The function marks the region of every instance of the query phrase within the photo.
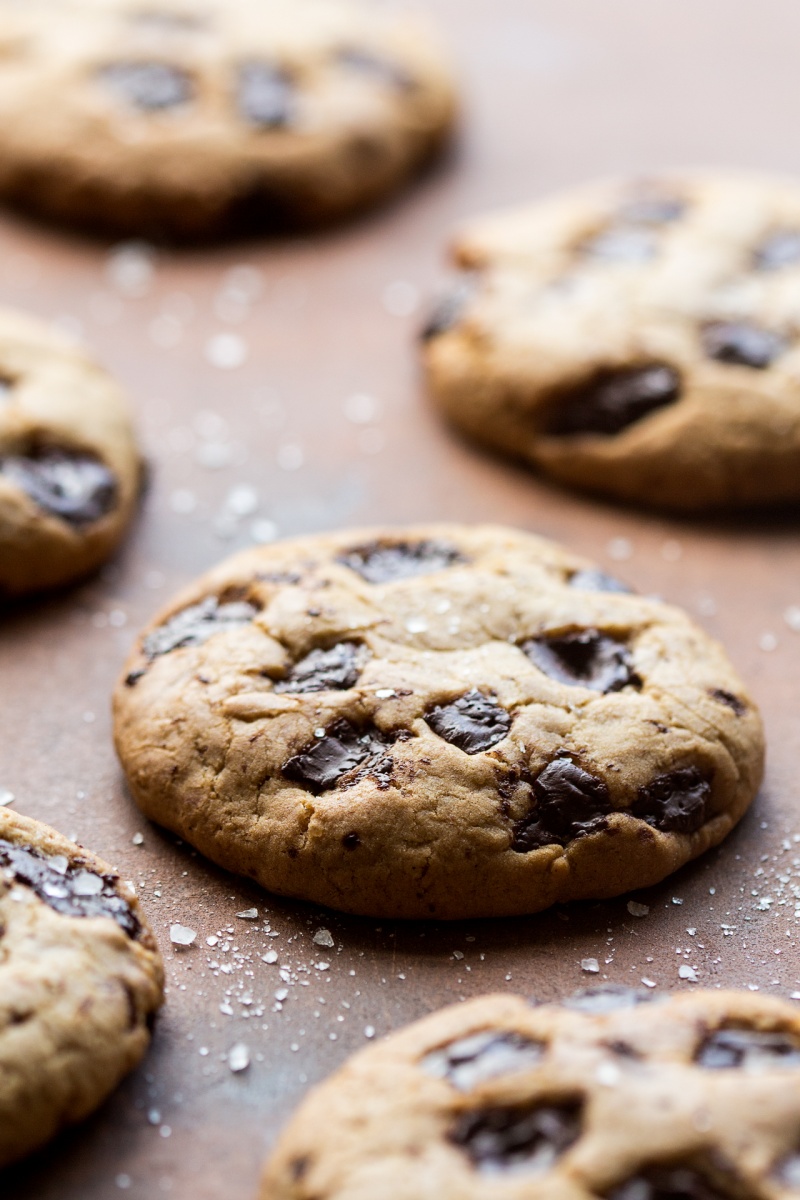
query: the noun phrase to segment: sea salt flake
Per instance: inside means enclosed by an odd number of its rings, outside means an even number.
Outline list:
[[[197,937],[197,932],[181,924],[174,924],[170,926],[170,939],[173,945],[185,947],[193,945]]]
[[[405,628],[408,633],[415,634],[425,633],[428,629],[427,621],[421,617],[411,617],[405,621]]]
[[[320,961],[315,964],[315,969],[321,972],[329,970],[330,964],[324,961]]]
[[[783,615],[785,623],[793,632],[800,633],[800,606],[792,605],[785,610]]]
[[[642,977],[641,981],[643,985],[649,988],[653,988],[657,986],[656,982],[646,977]]]
[[[333,937],[329,930],[320,927],[313,936],[313,942],[317,945],[329,948],[333,948],[335,944]]]
[[[241,911],[236,914],[239,919],[250,920],[257,920],[259,916],[258,908],[254,907],[247,910]]]
[[[597,958],[586,958],[581,960],[581,969],[587,973],[599,973],[600,968]]]
[[[619,1083],[621,1077],[621,1073],[618,1067],[612,1063],[602,1063],[597,1069],[595,1073],[595,1077],[600,1086],[613,1087]]]
[[[649,914],[650,910],[649,906],[633,901],[629,901],[627,904],[627,911],[633,916],[637,918],[641,918],[645,917]]]
[[[364,1031],[364,1035],[367,1039],[371,1039],[375,1037],[375,1029],[372,1025],[367,1025]]]
[[[262,956],[262,959],[265,963],[272,964],[276,963],[278,960],[278,956],[275,950],[270,950]]]
[[[0,788],[0,807],[7,806],[13,804],[15,799],[14,793],[7,789]]]
[[[685,964],[680,966],[678,973],[680,978],[689,982],[698,982],[698,978],[695,968]]]
[[[248,350],[247,343],[240,335],[229,332],[221,332],[212,336],[205,345],[205,356],[208,362],[219,369],[230,370],[242,367],[248,356]]]
[[[228,1056],[228,1063],[230,1070],[234,1073],[239,1073],[247,1070],[250,1064],[250,1051],[246,1044],[242,1042],[238,1042],[230,1050]]]

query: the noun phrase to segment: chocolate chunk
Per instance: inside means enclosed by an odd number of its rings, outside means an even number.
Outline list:
[[[539,1175],[546,1173],[581,1135],[582,1105],[574,1102],[549,1106],[516,1106],[485,1108],[464,1115],[451,1130],[450,1140],[467,1154],[472,1163],[483,1174],[521,1173]]]
[[[709,693],[711,698],[728,707],[738,716],[742,716],[747,710],[746,704],[736,696],[729,692],[723,689],[714,689]]]
[[[558,393],[554,398],[550,420],[546,432],[555,436],[593,433],[597,434],[614,435],[659,409],[676,403],[680,399],[681,381],[678,373],[669,366],[655,363],[637,367],[602,371],[589,381],[570,390]]]
[[[754,252],[754,264],[757,269],[770,271],[800,264],[800,230],[785,229],[776,231],[769,235]]]
[[[116,503],[118,491],[117,479],[105,464],[89,454],[63,450],[42,448],[25,455],[12,455],[0,460],[0,473],[22,490],[45,511],[77,526],[93,523],[109,513]]]
[[[437,735],[468,754],[475,754],[493,747],[507,736],[511,726],[511,718],[508,712],[480,691],[474,689],[452,703],[435,708],[426,715],[427,722]]]
[[[336,55],[337,61],[346,67],[372,77],[377,81],[391,86],[403,92],[411,91],[417,86],[417,81],[404,66],[380,55],[359,47],[352,46],[340,49]]]
[[[429,341],[451,330],[459,323],[469,301],[476,291],[477,282],[474,275],[467,275],[463,279],[439,300],[421,331],[419,336],[423,342]]]
[[[552,761],[533,782],[533,793],[536,803],[531,813],[513,826],[512,849],[521,854],[552,844],[565,845],[571,841],[606,828],[606,817],[611,808],[607,785],[581,768],[570,757],[562,756]]]
[[[349,773],[371,760],[377,761],[384,753],[386,742],[376,730],[366,731],[360,730],[345,719],[338,721],[299,754],[287,761],[281,771],[285,778],[298,783],[315,795],[334,787]]]
[[[15,882],[29,887],[46,903],[58,913],[71,917],[111,917],[131,939],[137,938],[141,930],[140,923],[128,902],[117,892],[117,876],[98,874],[77,862],[70,862],[65,855],[46,855],[34,847],[15,844],[0,838],[0,871],[10,873]]]
[[[713,1181],[691,1167],[672,1166],[646,1169],[607,1194],[607,1200],[735,1200],[741,1200],[744,1191],[733,1180],[727,1185],[718,1180]]]
[[[564,1007],[594,1015],[601,1015],[611,1012],[635,1007],[643,1003],[652,1002],[654,998],[651,994],[639,989],[630,988],[623,985],[607,984],[580,990],[562,1002]]]
[[[786,350],[786,340],[778,334],[747,322],[721,321],[707,324],[702,332],[702,340],[706,354],[717,361],[762,370],[767,368]]]
[[[582,686],[605,694],[618,691],[630,685],[640,686],[641,682],[634,671],[630,654],[625,644],[596,630],[585,630],[559,636],[537,638],[522,643],[521,648],[534,665],[551,678],[568,686]]]
[[[631,809],[631,813],[656,828],[666,832],[693,833],[702,827],[710,817],[711,782],[695,767],[689,767],[665,774],[639,790],[638,797]]]
[[[583,242],[579,248],[584,255],[610,262],[627,263],[631,264],[648,262],[656,255],[658,245],[656,237],[649,229],[632,226],[610,226]]]
[[[800,1068],[800,1040],[788,1033],[781,1031],[768,1031],[739,1027],[721,1028],[709,1035],[699,1048],[695,1060],[699,1066],[709,1069],[733,1069],[738,1068],[758,1070],[781,1068]]]
[[[329,690],[344,690],[354,687],[358,680],[364,655],[364,647],[352,642],[341,642],[328,650],[314,649],[290,669],[287,678],[275,684],[275,691],[281,693],[305,694]]]
[[[685,201],[676,196],[658,192],[647,193],[643,192],[624,203],[618,211],[617,220],[628,224],[656,226],[675,222],[683,216],[686,211],[687,206]]]
[[[132,106],[145,111],[156,111],[174,108],[189,102],[193,95],[193,86],[189,74],[183,69],[161,62],[120,62],[109,65],[101,70],[100,78]]]
[[[499,1076],[527,1070],[540,1062],[545,1050],[545,1044],[514,1032],[486,1031],[461,1039],[427,1055],[421,1064],[426,1074],[445,1079],[461,1092],[468,1092],[481,1083]]]
[[[355,571],[369,583],[382,584],[437,572],[466,561],[464,557],[455,546],[439,541],[424,540],[417,542],[373,542],[338,555],[336,561]]]
[[[273,129],[286,127],[292,122],[296,97],[295,86],[291,76],[285,69],[266,62],[250,61],[239,66],[237,77],[237,102],[240,113],[248,123],[262,129]]]
[[[598,569],[591,568],[573,572],[568,581],[569,586],[581,590],[626,594],[631,594],[632,589],[608,574]]]
[[[356,832],[351,832],[342,837],[342,843],[345,849],[352,851],[358,849],[362,843],[359,834]]]
[[[222,603],[215,597],[208,597],[202,601],[179,612],[147,636],[143,644],[143,652],[150,660],[179,648],[201,645],[215,634],[248,625],[259,612],[250,602],[238,602]]]

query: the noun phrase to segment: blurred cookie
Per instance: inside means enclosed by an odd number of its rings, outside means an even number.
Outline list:
[[[452,76],[425,23],[378,10],[363,0],[97,0],[36,0],[18,8],[1,7],[0,23],[0,194],[35,212],[100,231],[195,237],[258,227],[320,224],[370,205],[396,189],[440,148],[453,122],[455,102]]]
[[[114,737],[135,800],[149,817],[176,832],[216,862],[277,892],[368,915],[452,919],[539,911],[558,901],[612,896],[656,882],[724,838],[752,800],[762,775],[763,737],[759,716],[721,648],[672,607],[633,595],[584,561],[539,538],[502,528],[441,525],[397,530],[347,531],[246,551],[197,581],[156,618],[140,637],[116,691]]]
[[[262,1183],[262,1200],[483,1200],[500,1196],[521,1200],[788,1200],[800,1190],[800,1021],[796,1008],[778,999],[737,992],[699,991],[637,1004],[649,998],[619,988],[581,995],[563,1004],[538,1007],[514,996],[492,996],[445,1009],[362,1051],[306,1099],[280,1140]]]
[[[685,174],[649,180],[595,185],[473,224],[457,237],[453,253],[464,274],[434,314],[424,334],[424,356],[432,396],[451,421],[480,443],[523,459],[563,483],[632,501],[685,511],[795,501],[800,492],[800,186],[761,177]]]
[[[95,1109],[141,1059],[149,1043],[153,1018],[162,1001],[163,969],[158,949],[132,892],[105,863],[44,825],[0,809],[0,1167],[19,1159]]]
[[[139,488],[141,465],[132,430],[127,402],[116,382],[85,354],[43,323],[9,311],[0,311],[0,595],[17,595],[66,584],[88,573],[107,559],[119,543],[132,516]]]

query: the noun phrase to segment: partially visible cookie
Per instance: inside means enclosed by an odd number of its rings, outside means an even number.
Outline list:
[[[120,541],[131,518],[139,490],[141,465],[132,429],[127,401],[117,383],[85,354],[52,329],[33,319],[7,310],[0,311],[0,595],[17,595],[66,584],[88,573],[108,558]]]
[[[284,1133],[263,1177],[261,1200],[500,1200],[696,1200],[787,1200],[800,1194],[800,1018],[795,1007],[777,999],[740,992],[697,991],[656,1000],[619,989],[590,993],[559,1005],[537,1006],[515,996],[491,996],[443,1010],[362,1051],[306,1099]]]
[[[541,539],[502,527],[439,525],[392,530],[345,531],[246,551],[201,578],[171,603],[140,636],[115,693],[115,740],[135,800],[149,817],[173,830],[214,861],[275,891],[365,915],[447,919],[534,912],[568,899],[609,897],[656,882],[723,839],[753,800],[761,779],[764,740],[758,713],[722,649],[673,607],[635,595],[588,563]]]
[[[776,503],[800,500],[800,186],[782,179],[685,173],[656,178],[594,185],[468,226],[456,239],[453,254],[463,274],[428,323],[424,339],[424,358],[432,396],[449,419],[479,443],[522,459],[563,483],[632,501],[684,511]]]
[[[0,809],[0,1168],[24,1156],[63,1129],[91,1113],[141,1059],[148,1045],[153,1018],[163,1000],[163,969],[158,949],[133,893],[107,864],[39,822]]]
[[[399,187],[443,145],[454,121],[455,100],[452,74],[426,23],[357,0],[81,0],[40,0],[0,11],[0,195],[36,212],[98,231],[190,238],[261,228],[320,224],[369,206]]]

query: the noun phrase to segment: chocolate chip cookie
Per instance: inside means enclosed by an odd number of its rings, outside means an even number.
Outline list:
[[[275,891],[365,915],[447,919],[534,912],[561,900],[611,896],[654,883],[723,839],[751,802],[762,775],[763,736],[759,716],[721,648],[672,607],[628,593],[622,585],[551,543],[510,529],[441,525],[310,537],[244,552],[197,581],[157,617],[137,642],[115,694],[115,742],[134,797],[147,816],[173,830],[214,861]]]
[[[140,461],[133,435],[127,401],[115,381],[85,354],[42,323],[4,309],[0,314],[0,595],[18,595],[66,584],[90,572],[109,557],[121,539],[133,513],[140,483]]]
[[[445,1009],[364,1050],[307,1098],[281,1139],[263,1179],[262,1200],[353,1200],[379,1196],[383,1200],[626,1200],[787,1200],[800,1191],[800,1019],[796,1008],[780,1000],[737,992],[698,991],[654,1001],[622,989],[539,1007],[517,997],[496,995]]]
[[[97,231],[188,238],[274,226],[306,226],[326,222],[370,205],[401,186],[442,146],[453,123],[455,103],[451,73],[426,24],[359,0],[41,0],[32,5],[3,6],[0,15],[0,195],[32,211]]]
[[[432,396],[449,419],[477,442],[522,459],[565,484],[635,502],[686,511],[797,501],[800,493],[800,186],[767,178],[691,174],[594,186],[468,226],[456,239],[454,251],[461,273],[424,330],[423,353]]]
[[[149,1043],[153,1018],[162,1001],[163,970],[158,950],[133,894],[108,865],[43,824],[0,809],[0,1168],[24,1156],[62,1129],[90,1114],[141,1059]]]

